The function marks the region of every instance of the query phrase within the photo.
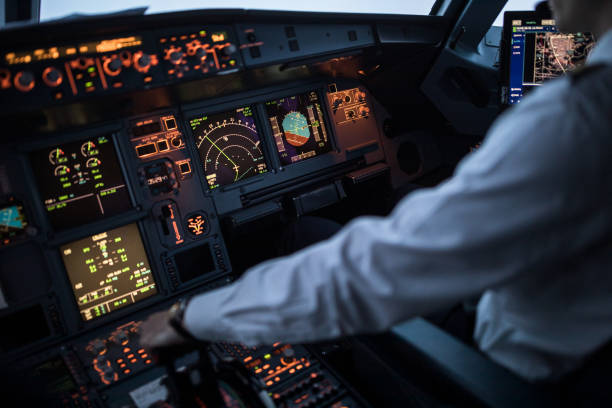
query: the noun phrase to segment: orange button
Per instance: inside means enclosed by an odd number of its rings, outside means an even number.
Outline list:
[[[124,374],[128,374],[132,371],[130,369],[126,369],[122,372],[124,372]]]
[[[145,359],[148,358],[148,354],[144,353],[146,354],[142,354],[141,357],[141,358]]]
[[[129,361],[132,363],[136,363],[139,361],[135,358],[134,358]]]
[[[130,354],[128,355],[127,356],[128,359],[133,359],[134,358],[134,354]]]
[[[151,364],[152,361],[151,360],[147,360],[146,359],[145,364]]]
[[[142,348],[138,350],[138,353],[141,354],[145,353],[145,349],[142,349]]]
[[[120,358],[121,359],[117,359],[116,362],[120,364],[121,362],[122,364],[124,360]]]

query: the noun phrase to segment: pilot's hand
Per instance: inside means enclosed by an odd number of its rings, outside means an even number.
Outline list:
[[[169,311],[163,311],[151,315],[141,326],[140,331],[140,344],[146,349],[150,351],[179,347],[186,344],[187,340],[180,335],[170,324],[170,318],[171,316]]]

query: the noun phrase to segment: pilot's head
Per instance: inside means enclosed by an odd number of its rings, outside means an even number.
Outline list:
[[[568,32],[592,32],[599,35],[603,34],[608,30],[612,28],[612,0],[549,0],[553,15],[561,31]]]

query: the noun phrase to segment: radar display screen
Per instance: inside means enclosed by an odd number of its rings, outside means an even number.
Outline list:
[[[88,321],[102,316],[156,294],[157,290],[138,228],[137,224],[131,224],[91,236],[60,247],[61,253],[76,301],[83,320]]]
[[[52,226],[56,229],[64,229],[73,227],[122,212],[131,208],[131,202],[112,141],[106,135],[81,141],[68,143],[34,152],[30,155],[35,178]]]
[[[317,93],[315,91],[267,102],[266,107],[267,114],[271,125],[280,159],[282,165],[287,165],[331,151],[332,147],[327,131]]]
[[[23,206],[18,202],[11,198],[8,202],[3,205],[0,205],[0,247],[7,245],[20,238],[25,235],[26,228],[28,225]]]
[[[252,109],[248,107],[242,107],[231,111],[195,118],[189,121],[203,165],[208,187],[212,189],[240,181],[268,171],[253,115]]]
[[[559,32],[554,20],[549,18],[543,18],[534,12],[512,12],[505,15],[504,33],[505,41],[509,46],[509,50],[505,51],[507,77],[509,90],[507,100],[508,104],[515,104],[520,102],[523,96],[536,87],[551,79],[561,76],[583,65],[595,45],[594,37],[587,33],[563,33]]]

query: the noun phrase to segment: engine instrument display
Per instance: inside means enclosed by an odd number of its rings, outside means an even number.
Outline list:
[[[106,135],[69,143],[34,152],[30,156],[34,173],[51,225],[56,229],[64,229],[91,222],[100,218],[117,214],[131,208],[131,202],[112,141]]]
[[[83,320],[87,321],[102,316],[156,294],[157,290],[150,266],[142,241],[140,233],[136,224],[130,224],[109,231],[100,233],[65,245],[60,248],[61,253],[76,301]]]
[[[287,165],[331,151],[332,147],[324,120],[321,107],[317,93],[313,91],[298,95],[267,102],[266,107],[267,114],[271,125],[280,159],[282,165]]]
[[[0,206],[0,247],[7,245],[24,236],[26,228],[28,224],[22,204],[16,201],[11,197],[7,202]]]
[[[212,189],[240,181],[268,171],[264,156],[263,150],[255,123],[251,107],[242,107],[231,111],[195,118],[189,121],[203,165],[208,187]]]

